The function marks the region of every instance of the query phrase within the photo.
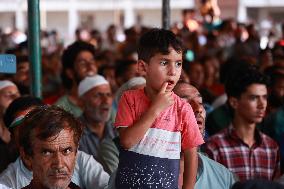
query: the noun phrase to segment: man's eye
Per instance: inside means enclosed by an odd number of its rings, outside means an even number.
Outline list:
[[[160,64],[164,66],[165,65],[167,64],[167,61],[160,61]]]
[[[66,155],[71,154],[69,153],[73,152],[72,148],[67,148],[63,150],[63,154]]]
[[[86,66],[87,62],[83,60],[79,60],[81,61],[78,61],[78,65],[81,67],[82,67]]]
[[[42,153],[42,155],[47,156],[51,155],[51,152],[47,150],[43,150]]]
[[[112,94],[110,93],[108,93],[104,96],[111,97],[112,97]]]
[[[252,96],[251,95],[250,100],[253,101],[257,100],[257,97],[256,96]]]

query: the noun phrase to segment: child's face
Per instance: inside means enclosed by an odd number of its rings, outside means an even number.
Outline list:
[[[182,69],[182,53],[177,53],[174,49],[170,47],[169,50],[169,54],[165,55],[159,53],[155,55],[146,63],[144,63],[146,75],[146,88],[156,93],[159,92],[164,82],[168,82],[167,90],[165,91],[172,91],[173,89],[180,77]]]

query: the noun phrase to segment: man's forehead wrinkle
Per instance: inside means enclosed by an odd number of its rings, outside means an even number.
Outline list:
[[[64,148],[72,146],[74,143],[73,137],[73,133],[71,132],[64,133],[66,132],[59,134],[55,136],[47,138],[46,140],[42,140],[38,138],[37,139],[37,144],[43,147],[48,147],[57,146],[61,148]]]

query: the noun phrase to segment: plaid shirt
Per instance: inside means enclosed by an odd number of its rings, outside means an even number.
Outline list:
[[[245,180],[258,178],[271,180],[278,176],[279,176],[280,170],[279,149],[277,144],[270,138],[257,130],[256,130],[255,134],[255,138],[256,142],[251,148],[239,138],[236,133],[232,125],[229,126],[229,127],[214,135],[206,142],[205,147],[205,151],[210,158],[222,164],[226,167],[231,171],[238,175],[240,180]]]

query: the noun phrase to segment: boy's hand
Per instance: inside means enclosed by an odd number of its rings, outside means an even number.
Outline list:
[[[152,102],[152,106],[151,106],[158,114],[162,112],[165,109],[170,106],[174,103],[174,100],[172,96],[172,92],[168,92],[166,91],[168,84],[168,82],[164,82],[159,92],[153,100]]]

